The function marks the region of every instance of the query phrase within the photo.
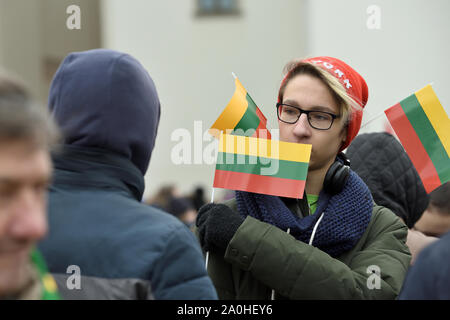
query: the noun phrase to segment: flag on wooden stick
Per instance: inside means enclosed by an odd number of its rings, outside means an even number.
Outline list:
[[[426,190],[429,193],[442,184],[450,180],[450,121],[448,116],[439,101],[431,85],[430,84],[386,110],[385,113],[390,123],[420,176]]]
[[[218,118],[209,130],[210,134],[219,139],[221,133],[225,133],[244,136],[261,137],[271,139],[270,131],[266,129],[267,120],[266,118],[257,106],[237,77],[235,77],[235,91],[230,101]]]

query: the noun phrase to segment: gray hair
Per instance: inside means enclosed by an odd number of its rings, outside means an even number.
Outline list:
[[[17,140],[25,141],[36,147],[43,148],[50,150],[59,142],[60,138],[59,130],[46,109],[32,102],[27,90],[23,84],[12,77],[0,73],[0,142],[5,142]]]

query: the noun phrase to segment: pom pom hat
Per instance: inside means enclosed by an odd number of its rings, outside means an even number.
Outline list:
[[[358,133],[362,122],[363,109],[367,102],[368,98],[368,87],[363,77],[352,68],[344,62],[336,58],[330,57],[322,56],[318,57],[310,58],[299,61],[298,63],[310,63],[325,70],[335,77],[343,86],[348,94],[360,107],[351,106],[347,131],[347,138],[340,151],[344,150],[350,143]],[[281,84],[280,89],[283,87],[291,72],[288,72],[285,76]],[[278,102],[281,102],[281,89],[278,96]]]

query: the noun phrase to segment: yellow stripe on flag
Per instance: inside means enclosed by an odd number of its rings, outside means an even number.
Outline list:
[[[57,290],[57,285],[53,277],[49,274],[45,274],[42,279],[42,282],[46,290],[50,292],[56,292]]]
[[[450,120],[434,91],[431,85],[427,85],[427,86],[420,90],[415,93],[415,94],[425,113],[437,134],[443,145],[448,155],[450,156]]]
[[[311,144],[300,144],[252,137],[231,135],[227,134],[220,135],[219,152],[233,153],[237,154],[269,158],[290,161],[309,163],[311,152]]]
[[[246,99],[247,92],[238,79],[236,77],[235,82],[235,91],[230,101],[225,108],[218,118],[209,130],[210,134],[219,139],[220,132],[226,132],[227,128],[232,131],[242,118],[248,107],[248,103]]]

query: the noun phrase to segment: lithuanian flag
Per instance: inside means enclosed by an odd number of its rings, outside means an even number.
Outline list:
[[[431,85],[430,84],[386,110],[385,113],[390,123],[419,174],[426,190],[428,193],[446,182],[450,180],[450,121],[448,116],[439,101]]]
[[[219,139],[221,132],[225,133],[229,133],[237,135],[241,135],[257,137],[271,138],[271,133],[266,129],[267,120],[236,76],[235,79],[235,91],[230,101],[218,118],[209,130],[210,134]]]
[[[251,137],[222,134],[219,141],[218,158],[215,173],[213,187],[286,197],[295,198],[302,198],[304,191],[311,151],[311,145],[284,142],[280,141]]]

